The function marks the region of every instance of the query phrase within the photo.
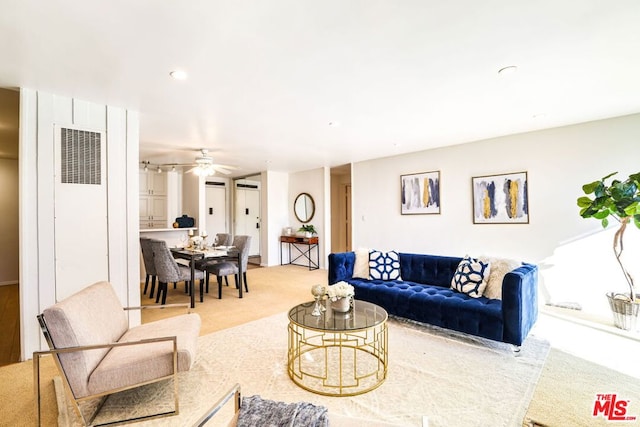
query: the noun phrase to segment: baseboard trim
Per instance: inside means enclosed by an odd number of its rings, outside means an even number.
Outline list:
[[[13,285],[18,285],[19,283],[19,281],[17,280],[13,281],[4,281],[0,282],[0,286]]]

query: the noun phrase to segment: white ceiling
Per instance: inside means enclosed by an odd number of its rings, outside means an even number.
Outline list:
[[[216,162],[238,166],[237,176],[265,170],[292,171],[328,166],[521,132],[640,112],[640,0],[484,0],[246,0],[106,0],[0,0],[0,87],[25,87],[140,111],[141,160],[156,162],[190,162],[199,148],[209,148]],[[188,81],[171,80],[169,72],[176,69],[188,71]],[[508,65],[518,65],[518,73],[499,77],[497,70]]]

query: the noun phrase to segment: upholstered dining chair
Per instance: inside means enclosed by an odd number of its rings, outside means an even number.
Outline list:
[[[232,242],[231,234],[227,233],[217,233],[215,239],[215,246],[230,246]],[[210,258],[207,258],[196,261],[196,268],[200,270],[205,271],[207,266],[216,263],[220,261]],[[208,285],[206,290],[208,293]],[[228,286],[228,280],[227,283]]]
[[[230,246],[232,242],[232,238],[231,234],[227,233],[218,233],[217,232],[216,237],[217,246]]]
[[[157,276],[153,256],[153,251],[151,245],[151,238],[145,237],[140,237],[140,243],[144,266],[146,275],[145,280],[145,284],[143,292],[146,295],[148,288],[150,280],[151,282],[151,287],[149,297],[153,299]]]
[[[236,287],[238,287],[239,281],[238,275],[239,271],[238,264],[232,261],[225,261],[208,265],[207,265],[205,270],[207,275],[206,282],[208,290],[209,277],[212,273],[217,277],[218,287],[218,296],[220,300],[222,296],[222,278],[231,275],[235,276]],[[242,268],[245,291],[249,293],[246,273],[248,262],[248,258],[251,240],[251,236],[245,235],[239,235],[234,237],[232,246],[234,246],[240,253],[240,260]]]
[[[170,252],[165,241],[159,240],[152,240],[151,245],[153,252],[154,263],[158,279],[158,292],[156,298],[156,303],[159,301],[162,293],[162,304],[166,303],[167,290],[168,284],[183,281],[187,284],[191,281],[191,271],[190,267],[178,264]],[[200,280],[200,288],[204,283],[204,272],[199,270],[195,270],[194,280]],[[195,282],[193,285],[195,293]]]

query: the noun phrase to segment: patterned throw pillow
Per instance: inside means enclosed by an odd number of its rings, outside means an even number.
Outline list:
[[[402,280],[400,273],[399,255],[396,251],[382,252],[383,251],[372,250],[369,255],[369,278],[375,280],[375,279],[384,280]]]
[[[487,262],[483,262],[465,255],[463,260],[459,264],[451,282],[451,288],[455,290],[466,294],[473,298],[477,298],[481,297],[487,284],[490,273],[490,264]]]

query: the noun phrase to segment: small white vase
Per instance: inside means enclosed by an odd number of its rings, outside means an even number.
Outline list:
[[[333,311],[338,312],[345,313],[349,311],[351,306],[351,298],[349,297],[345,297],[343,298],[339,298],[335,301],[331,301],[331,307]]]

